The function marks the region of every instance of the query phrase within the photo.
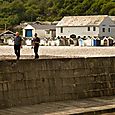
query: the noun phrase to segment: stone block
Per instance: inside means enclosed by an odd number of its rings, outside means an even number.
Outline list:
[[[93,93],[93,97],[99,97],[100,95],[100,90],[95,90],[91,93]]]
[[[110,89],[112,90],[112,95],[115,95],[115,88]]]
[[[27,92],[28,99],[29,97],[33,97],[34,95],[33,91],[34,93],[34,89],[32,88],[30,88],[26,90]]]
[[[46,61],[42,61],[41,66],[41,70],[49,70],[53,67],[51,66],[52,64],[51,63],[53,62],[49,62],[49,60]],[[48,64],[47,65],[47,63],[48,63]]]
[[[3,91],[0,91],[0,100],[4,100]]]
[[[0,91],[3,91],[3,82],[0,82]]]
[[[54,95],[49,95],[49,102],[56,101],[56,96]]]
[[[87,84],[86,91],[90,90],[95,89],[95,84],[94,86],[93,81],[91,84],[91,82]]]
[[[50,68],[52,69],[50,70],[54,70],[58,71],[64,69],[66,69],[64,63],[64,61],[62,60],[52,60],[54,64],[51,64],[49,68]],[[47,65],[49,65],[48,62]],[[51,66],[52,66],[53,67],[51,67]],[[67,66],[66,65],[66,67],[67,67]]]
[[[24,80],[20,80],[16,81],[15,85],[18,85],[16,86],[17,90],[22,90],[26,89],[26,85]]]
[[[8,91],[3,91],[3,96],[4,100],[8,100]]]
[[[75,92],[73,93],[72,94],[72,100],[77,100],[78,98],[78,94],[79,93]]]
[[[74,77],[74,70],[62,70],[64,71],[59,71],[57,72],[56,70],[56,74],[60,76],[62,78],[69,78]]]
[[[59,94],[58,92],[55,96],[55,101],[63,101],[64,99],[64,93],[60,92]]]
[[[18,87],[18,81],[14,81],[16,82],[10,82],[8,86],[10,90],[17,90],[21,87]]]
[[[2,81],[4,76],[4,72],[1,72],[0,70],[0,81]]]
[[[37,97],[33,96],[33,97],[28,98],[28,100],[30,103],[31,104],[37,104]]]
[[[115,81],[111,81],[111,87],[114,88],[115,88]]]
[[[44,78],[50,78],[50,74],[51,76],[50,71],[46,70],[42,70],[37,73],[40,75],[36,76],[37,79],[41,78],[39,79]]]
[[[14,81],[19,80],[17,81],[22,81],[26,79],[25,76],[24,72],[17,72],[16,75],[16,80],[12,80]]]
[[[36,79],[36,77],[39,77],[36,75],[40,75],[36,73],[38,72],[37,71],[33,72],[34,71],[28,71],[30,72],[25,72],[24,75],[25,79],[28,80]]]
[[[18,100],[19,96],[20,98],[19,91],[17,90],[13,90],[9,92],[7,92],[11,94],[11,98],[17,100]]]
[[[41,88],[42,86],[42,80],[40,79],[36,79],[35,84],[35,85],[37,88]]]
[[[25,90],[22,89],[18,90],[19,94],[18,92],[19,96],[18,97],[22,98],[26,98],[27,96],[27,92]]]
[[[78,92],[78,99],[80,99],[85,98],[85,94],[82,90],[82,92]]]
[[[73,86],[71,85],[66,85],[68,86],[63,86],[63,91],[64,95],[66,93],[73,93],[74,91],[73,90]]]
[[[111,80],[114,81],[115,81],[115,73],[112,73],[111,76]]]
[[[73,67],[71,61],[72,63],[72,59],[65,59],[67,60],[61,59],[60,62],[60,68],[57,69],[60,70],[69,70],[75,68]]]
[[[49,81],[49,95],[52,96],[56,94],[55,79],[49,79],[48,83]]]
[[[73,73],[72,73],[74,77],[86,76],[88,74],[87,71],[85,71],[85,69],[81,69],[79,68],[79,69],[75,69],[73,70]],[[90,70],[89,71],[90,71]],[[90,72],[89,72],[90,73]]]
[[[64,100],[72,100],[72,93],[64,93]]]
[[[0,100],[0,109],[4,109],[9,107],[7,103],[8,102],[4,100]]]
[[[57,76],[57,71],[53,70],[49,70],[46,77],[49,78],[56,78]]]
[[[63,83],[62,78],[55,78],[55,89],[56,95],[61,95],[63,92]]]
[[[63,86],[68,86],[69,85],[73,86],[74,82],[75,84],[74,78],[64,78],[62,79],[63,83]]]
[[[93,97],[93,90],[88,90],[88,91],[83,93],[86,95],[83,95],[87,98],[89,98]],[[80,98],[79,95],[78,93],[78,97]],[[87,96],[86,94],[87,92]]]

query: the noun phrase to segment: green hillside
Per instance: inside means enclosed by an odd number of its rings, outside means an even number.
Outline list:
[[[41,21],[47,20],[52,21],[56,20],[60,20],[63,16],[72,15],[111,15],[115,16],[115,0],[0,0],[0,28],[4,28],[5,23],[8,26],[13,26],[18,24],[21,22],[29,21],[43,20]]]

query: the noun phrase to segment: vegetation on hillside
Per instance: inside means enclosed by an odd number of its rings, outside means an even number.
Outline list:
[[[52,21],[59,20],[64,16],[71,15],[69,16],[76,15],[111,15],[115,16],[115,0],[0,0],[0,28],[4,28],[4,25],[6,25],[10,27],[12,27],[15,25],[19,24],[20,22],[24,22],[29,21],[29,22],[38,20],[43,21],[47,20]]]

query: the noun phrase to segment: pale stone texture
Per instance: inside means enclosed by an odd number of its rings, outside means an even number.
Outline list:
[[[61,58],[63,57],[68,58],[85,57],[108,57],[115,56],[115,49],[114,45],[113,47],[87,47],[71,46],[40,46],[39,49],[39,54],[41,59],[46,58],[44,59],[49,58]],[[0,46],[0,59],[16,59],[14,52],[13,46]],[[31,50],[31,46],[23,46],[23,48],[21,50],[21,59],[33,59],[34,57],[34,53],[32,48]]]

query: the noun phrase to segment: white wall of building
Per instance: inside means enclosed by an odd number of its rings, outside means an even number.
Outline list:
[[[56,30],[56,37],[61,36],[65,36],[69,38],[71,36],[69,35],[75,34],[77,36],[98,36],[99,32],[99,27],[95,27],[96,29],[96,31],[93,31],[93,26],[91,26],[90,29],[90,31],[88,31],[88,27],[63,27],[63,33],[61,33],[61,27],[57,27]]]
[[[52,31],[49,30],[48,31],[43,29],[36,29],[32,27],[31,25],[27,25],[25,28],[23,28],[23,37],[25,37],[25,33],[27,29],[32,29],[32,37],[34,37],[35,33],[37,33],[39,38],[40,37],[40,38],[51,38],[52,37]],[[49,31],[49,32],[48,32]]]
[[[43,38],[45,37],[45,30],[36,30],[36,32],[38,35],[38,37]]]
[[[36,32],[38,35],[38,37],[43,38],[47,38],[51,37],[51,32],[50,30],[49,35],[46,30],[36,30]]]
[[[23,27],[23,37],[25,37],[25,30],[28,29],[32,29],[32,37],[34,37],[35,31],[35,27],[34,29],[31,25],[27,25],[24,29]]]
[[[112,33],[111,37],[115,38],[115,23],[112,27],[111,25],[111,35]]]

